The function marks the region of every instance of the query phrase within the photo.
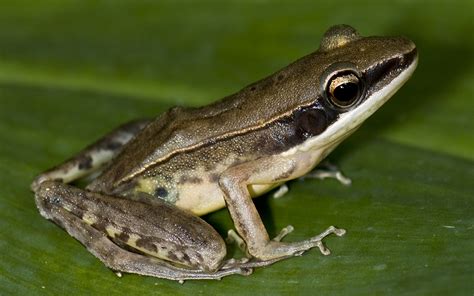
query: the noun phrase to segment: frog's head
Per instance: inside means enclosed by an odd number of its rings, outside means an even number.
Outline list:
[[[305,61],[306,65],[312,65],[310,72],[313,79],[319,78],[319,88],[317,92],[316,107],[325,114],[327,120],[324,124],[323,132],[310,140],[312,147],[326,147],[332,150],[329,146],[335,146],[359,126],[394,94],[408,79],[414,71],[417,65],[417,51],[413,42],[403,37],[361,37],[352,27],[345,25],[339,25],[331,28],[324,35],[319,50]]]

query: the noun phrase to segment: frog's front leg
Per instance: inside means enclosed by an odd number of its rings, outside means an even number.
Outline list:
[[[123,146],[127,143],[151,121],[149,120],[137,120],[122,125],[117,128],[87,147],[70,159],[55,167],[48,170],[37,176],[31,185],[34,192],[43,181],[51,180],[60,181],[64,183],[68,183],[88,175],[100,169],[108,163],[121,151]]]
[[[269,184],[280,183],[299,176],[301,169],[298,165],[309,161],[302,155],[289,157],[274,157],[264,158],[251,163],[245,163],[228,169],[221,175],[220,182],[221,187],[225,194],[224,196],[235,227],[240,236],[245,240],[249,254],[261,260],[268,260],[283,259],[292,256],[298,255],[307,250],[314,247],[318,247],[324,255],[329,254],[329,250],[325,248],[321,240],[326,236],[332,233],[342,237],[346,230],[336,228],[331,226],[321,234],[304,241],[291,243],[287,243],[276,240],[270,240],[269,236],[252,200],[248,188],[255,184]]]
[[[256,264],[247,264],[248,267],[228,264],[222,269],[226,248],[225,243],[216,231],[203,220],[160,200],[140,197],[136,200],[124,199],[90,192],[59,182],[47,181],[40,184],[35,193],[36,203],[42,216],[53,221],[86,246],[88,250],[110,268],[117,271],[140,274],[175,280],[198,279],[218,279],[231,274],[250,274],[252,266],[260,266]]]

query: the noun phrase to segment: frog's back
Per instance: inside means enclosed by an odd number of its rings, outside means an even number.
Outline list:
[[[314,83],[309,76],[306,81],[302,80],[308,67],[314,67],[314,53],[299,60],[291,65],[260,81],[248,86],[235,94],[208,106],[197,108],[173,108],[159,117],[142,130],[135,138],[128,143],[113,162],[88,188],[95,191],[106,193],[117,193],[117,189],[138,176],[144,175],[154,167],[166,165],[173,158],[202,148],[241,135],[247,134],[261,129],[267,125],[289,115],[306,100],[311,104],[312,100],[302,83]]]

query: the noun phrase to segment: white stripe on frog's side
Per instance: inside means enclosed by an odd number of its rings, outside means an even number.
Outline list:
[[[416,58],[409,67],[404,70],[386,86],[374,93],[361,104],[354,109],[340,115],[339,119],[331,125],[321,134],[315,137],[311,138],[299,145],[282,153],[281,156],[290,156],[300,152],[305,152],[313,150],[320,150],[329,149],[329,153],[340,142],[359,127],[363,122],[366,119],[380,107],[410,78],[417,66],[418,58]]]

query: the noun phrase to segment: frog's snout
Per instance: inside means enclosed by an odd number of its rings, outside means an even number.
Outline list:
[[[400,61],[402,65],[409,65],[413,62],[417,60],[418,56],[418,52],[415,43],[411,40],[405,37],[398,37],[397,40],[399,51],[401,56]]]

